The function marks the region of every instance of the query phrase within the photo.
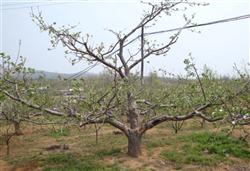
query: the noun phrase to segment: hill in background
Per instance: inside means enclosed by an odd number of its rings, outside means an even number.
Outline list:
[[[54,79],[63,78],[67,79],[69,78],[73,78],[77,76],[77,78],[83,78],[95,76],[95,74],[91,73],[86,73],[78,75],[78,73],[74,73],[70,74],[66,73],[61,73],[53,72],[43,71],[37,70],[32,76],[33,79],[38,79],[40,77],[45,77],[47,79]]]

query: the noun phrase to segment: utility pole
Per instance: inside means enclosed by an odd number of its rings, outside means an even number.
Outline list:
[[[141,77],[140,75],[141,85],[145,84],[144,83],[144,25],[141,29],[141,60],[142,58],[141,63]]]

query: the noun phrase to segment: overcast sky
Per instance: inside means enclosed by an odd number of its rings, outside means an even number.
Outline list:
[[[48,51],[50,47],[50,40],[48,34],[40,31],[36,24],[31,20],[30,13],[31,12],[30,5],[36,12],[37,4],[42,12],[45,20],[49,23],[56,22],[58,26],[65,25],[74,25],[78,24],[77,29],[84,34],[88,33],[93,35],[93,44],[104,42],[111,43],[115,38],[107,29],[126,32],[138,23],[145,5],[143,5],[136,0],[128,0],[114,1],[109,0],[69,1],[72,3],[61,3],[55,4],[54,1],[37,1],[31,0],[21,1],[2,0],[0,9],[1,15],[1,40],[0,44],[1,50],[14,57],[17,55],[19,39],[21,42],[21,54],[27,58],[27,65],[36,69],[64,73],[72,73],[79,72],[88,66],[84,62],[73,66],[65,59],[64,54],[65,49],[60,46],[54,50]],[[199,34],[186,30],[182,32],[178,41],[172,48],[166,57],[152,57],[146,67],[146,73],[162,68],[170,72],[179,73],[183,73],[183,61],[188,55],[191,52],[199,68],[206,64],[219,73],[224,75],[233,74],[233,64],[235,63],[242,67],[249,61],[249,19],[196,28],[202,33]],[[206,22],[249,14],[249,0],[203,0],[211,4],[209,6],[193,8],[186,12],[189,14],[196,13],[194,20],[197,23],[201,23]],[[162,30],[183,26],[183,18],[178,14],[174,14],[173,16],[162,19],[157,26],[157,30]],[[169,34],[164,34],[153,38],[163,42],[168,39]],[[95,73],[101,72],[102,68],[98,67],[91,70],[90,72]]]

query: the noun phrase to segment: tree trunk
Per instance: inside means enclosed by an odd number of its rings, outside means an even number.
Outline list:
[[[99,136],[99,129],[97,125],[95,123],[95,136],[96,144],[98,144]]]
[[[127,115],[130,126],[131,129],[135,129],[139,127],[139,113],[137,109],[137,106],[136,101],[135,101],[133,96],[132,93],[128,92],[127,94],[128,102],[128,113]]]
[[[138,157],[141,153],[141,134],[137,132],[139,131],[131,131],[128,135],[128,155],[132,157]]]
[[[204,128],[205,126],[205,119],[202,119],[201,124],[201,128]]]
[[[6,138],[5,136],[6,149],[6,153],[8,157],[10,153],[10,144],[11,138],[12,138],[14,134],[10,134],[7,132],[6,136],[5,134]]]
[[[128,140],[128,155],[132,157],[138,157],[141,153],[141,139],[142,135],[139,131],[140,126],[139,121],[140,123],[139,115],[139,111],[134,97],[132,92],[129,90],[128,89],[127,95],[128,109],[127,113],[127,117],[130,127],[127,134]],[[129,79],[129,83],[127,84],[130,84],[130,78],[129,70],[127,69],[125,69],[125,74]]]
[[[20,122],[14,121],[14,125],[15,133],[13,134],[18,135],[23,135],[23,134],[20,127]]]
[[[7,140],[6,145],[6,153],[8,157],[10,153],[10,147],[9,140]]]

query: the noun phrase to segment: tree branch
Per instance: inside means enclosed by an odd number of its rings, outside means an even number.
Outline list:
[[[119,129],[127,135],[128,135],[128,130],[129,128],[124,124],[116,119],[112,117],[106,117],[108,118],[103,118],[105,119],[101,118],[92,120],[91,119],[81,123],[80,124],[79,126],[81,127],[89,124],[96,124],[107,123]]]
[[[12,95],[8,92],[4,90],[2,92],[7,96],[13,100],[14,100],[23,104],[34,109],[41,110],[53,115],[58,116],[67,116],[67,114],[61,112],[46,108],[41,108],[41,106],[35,104],[29,103],[29,102],[25,100],[20,97],[16,97]]]
[[[143,133],[147,130],[150,129],[159,124],[166,121],[181,121],[190,119],[194,117],[200,117],[208,121],[208,122],[212,122],[217,121],[222,119],[224,118],[209,118],[204,115],[201,111],[206,109],[207,108],[212,106],[212,103],[207,103],[205,104],[200,106],[193,111],[186,115],[179,115],[175,116],[167,115],[163,115],[154,117],[147,122],[142,126],[140,131]]]

